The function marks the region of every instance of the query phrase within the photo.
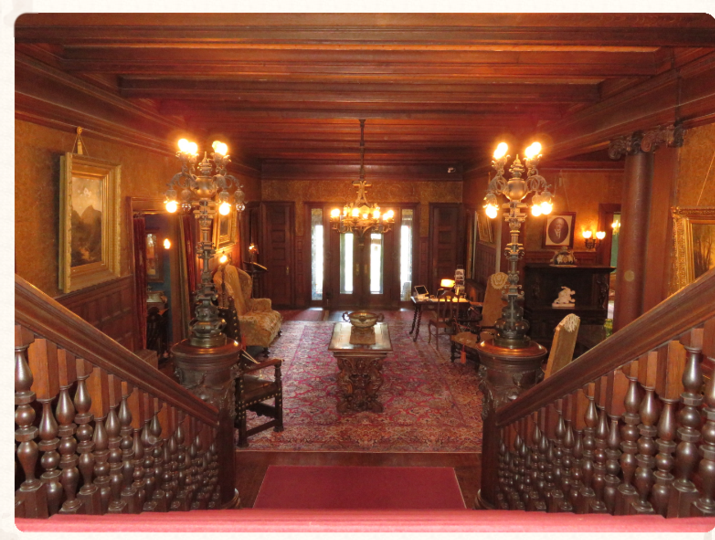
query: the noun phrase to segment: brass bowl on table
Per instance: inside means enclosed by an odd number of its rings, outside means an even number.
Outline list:
[[[382,313],[378,314],[366,311],[355,311],[353,312],[344,312],[342,317],[346,322],[350,322],[355,327],[361,329],[365,329],[374,327],[376,323],[384,320],[384,316]]]

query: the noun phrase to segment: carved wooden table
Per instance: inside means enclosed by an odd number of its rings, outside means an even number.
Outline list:
[[[383,411],[383,406],[377,399],[377,394],[383,383],[382,368],[382,363],[384,359],[392,350],[387,324],[378,322],[375,326],[375,344],[369,345],[358,345],[350,343],[350,336],[352,325],[348,323],[335,323],[329,350],[336,358],[339,370],[338,379],[338,386],[339,394],[337,408],[340,413],[350,411],[362,411],[367,410],[378,413]]]

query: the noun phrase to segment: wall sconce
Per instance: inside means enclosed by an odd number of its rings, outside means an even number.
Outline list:
[[[600,231],[596,232],[596,238],[593,238],[593,233],[591,230],[583,231],[583,236],[585,241],[585,245],[586,249],[591,250],[596,249],[600,242],[604,239],[606,235],[605,231]]]
[[[167,237],[165,240],[164,238],[163,245],[164,249],[168,249],[167,250],[171,248],[171,242]]]

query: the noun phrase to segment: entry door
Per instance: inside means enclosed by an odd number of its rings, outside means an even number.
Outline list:
[[[331,234],[331,251],[333,255],[330,259],[331,281],[335,308],[359,308],[384,307],[390,305],[394,257],[387,255],[393,253],[394,231],[384,234],[372,233],[367,231],[362,238],[357,233]]]
[[[458,264],[463,264],[463,244],[462,240],[463,222],[463,212],[460,204],[444,203],[430,203],[430,250],[431,258],[430,293],[435,294],[442,278],[453,278]]]
[[[258,248],[268,272],[262,276],[265,286],[263,290],[267,297],[271,298],[273,306],[293,306],[293,243],[294,203],[274,202],[262,203],[263,232],[262,239],[263,246],[259,245]]]

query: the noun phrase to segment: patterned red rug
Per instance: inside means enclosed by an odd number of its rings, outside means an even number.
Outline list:
[[[381,467],[359,466],[272,466],[268,468],[253,508],[260,509],[388,510],[457,510],[466,508],[453,467]]]
[[[283,378],[285,431],[277,433],[269,429],[249,438],[249,450],[309,451],[426,452],[480,452],[482,431],[481,400],[474,363],[450,363],[448,340],[442,336],[439,354],[426,340],[426,327],[422,328],[418,342],[413,342],[409,333],[410,323],[389,323],[390,335],[394,352],[385,359],[383,371],[384,383],[379,395],[384,407],[384,413],[365,412],[341,414],[336,411],[337,395],[337,363],[327,350],[334,322],[288,322],[283,325],[283,334],[272,346],[272,357],[283,358]],[[257,419],[249,415],[249,426]]]
[[[283,322],[292,321],[322,321],[324,317],[324,310],[320,309],[306,309],[304,310],[279,310],[283,318]]]

